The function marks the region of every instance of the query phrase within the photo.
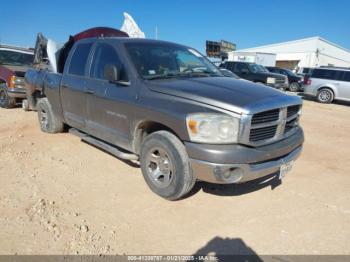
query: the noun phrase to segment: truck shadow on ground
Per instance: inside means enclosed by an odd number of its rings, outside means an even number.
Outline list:
[[[206,256],[214,257],[215,256],[219,262],[238,261],[263,261],[255,252],[253,249],[246,245],[242,239],[238,238],[226,238],[216,237],[211,240],[203,247],[199,249],[192,255],[199,259],[195,261],[211,261],[207,259],[206,260]]]
[[[214,184],[201,181],[198,181],[192,190],[186,197],[190,197],[194,195],[200,191],[210,194],[221,196],[238,196],[250,193],[270,186],[272,191],[274,189],[278,186],[282,184],[281,180],[278,177],[278,173],[275,173],[255,180],[240,184]]]

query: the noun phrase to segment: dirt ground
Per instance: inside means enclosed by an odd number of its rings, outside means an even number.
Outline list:
[[[121,161],[108,154],[80,141],[80,139],[68,133],[53,135],[43,133],[39,130],[36,112],[25,112],[21,109],[0,110],[0,254],[188,254],[255,254],[350,254],[350,105],[344,104],[323,105],[312,101],[305,101],[302,120],[306,138],[304,150],[291,173],[287,174],[281,185],[277,186],[274,180],[266,183],[252,182],[243,185],[225,186],[198,183],[190,196],[180,201],[172,202],[164,200],[151,192],[144,181],[139,168]]]

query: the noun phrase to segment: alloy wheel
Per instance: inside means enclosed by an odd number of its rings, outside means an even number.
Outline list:
[[[169,186],[173,178],[174,170],[174,166],[166,151],[160,148],[154,148],[149,151],[147,158],[147,173],[152,182],[159,187],[163,188]]]

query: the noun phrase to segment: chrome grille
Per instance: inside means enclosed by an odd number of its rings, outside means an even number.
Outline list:
[[[276,83],[284,83],[287,81],[285,79],[279,78],[277,80],[276,78]]]
[[[298,128],[299,112],[301,105],[291,105],[291,106],[270,110],[257,113],[251,116],[249,128],[248,128],[246,137],[250,144],[255,145],[259,145],[264,144],[278,140],[283,138],[292,134],[292,130],[296,130],[296,126]]]
[[[288,133],[290,131],[298,125],[298,118],[294,118],[294,119],[287,121],[285,126],[284,133]]]
[[[256,115],[253,115],[251,123],[252,125],[269,122],[277,121],[279,117],[279,109],[273,109],[275,110],[271,110],[255,114]]]
[[[287,109],[287,116],[288,118],[298,113],[300,108],[300,106],[299,105],[295,105],[293,106],[289,106]]]
[[[274,137],[276,133],[277,129],[277,125],[273,126],[263,127],[261,128],[251,129],[250,134],[250,141],[255,142],[257,141],[269,139]]]

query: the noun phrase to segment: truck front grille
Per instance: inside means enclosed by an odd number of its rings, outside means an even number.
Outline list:
[[[295,118],[291,120],[286,122],[285,129],[284,128],[284,133],[288,133],[290,131],[298,125],[298,120],[299,119]]]
[[[279,117],[279,109],[273,109],[275,110],[271,110],[255,114],[252,118],[252,125],[268,122],[270,122],[277,121]]]
[[[252,116],[250,124],[249,137],[249,142],[252,144],[262,144],[269,141],[281,139],[282,138],[290,133],[290,131],[294,130],[298,127],[299,111],[302,105],[294,105],[286,107],[280,108],[257,113]]]
[[[287,116],[288,118],[298,113],[300,109],[300,106],[298,105],[294,105],[296,106],[289,106],[287,109]]]
[[[285,83],[286,81],[286,80],[282,78],[278,78],[277,80],[276,78],[276,83],[279,84]]]
[[[276,133],[277,127],[277,125],[273,126],[263,127],[261,128],[251,129],[250,136],[250,141],[255,142],[257,141],[269,139],[274,137]]]

